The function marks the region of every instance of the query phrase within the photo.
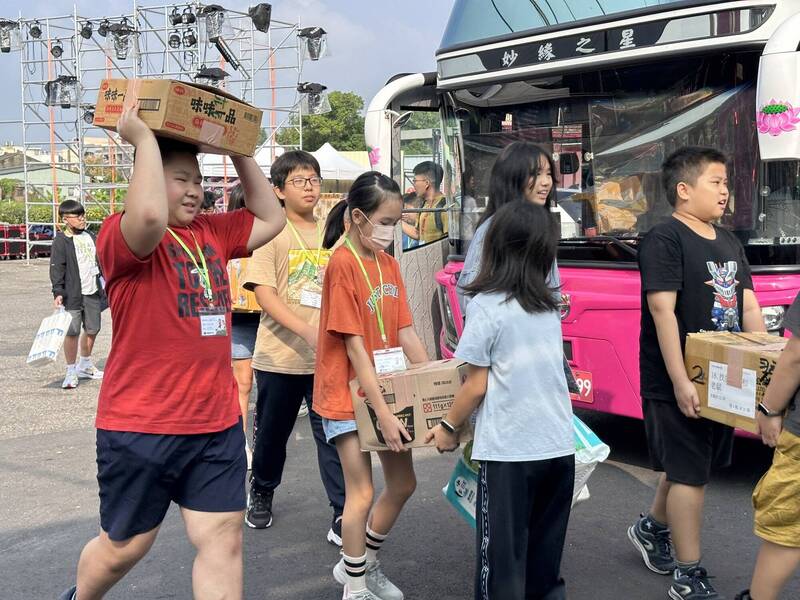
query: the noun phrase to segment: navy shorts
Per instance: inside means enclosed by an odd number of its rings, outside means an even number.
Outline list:
[[[220,432],[191,435],[169,435],[97,430],[97,456],[101,527],[113,541],[122,541],[155,528],[163,521],[171,502],[188,509],[203,512],[233,512],[245,510],[246,505],[245,482],[247,469],[244,434],[240,418],[239,424]]]

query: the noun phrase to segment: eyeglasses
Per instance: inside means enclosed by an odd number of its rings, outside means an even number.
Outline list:
[[[301,189],[305,188],[307,182],[313,187],[320,187],[323,178],[316,176],[308,178],[297,177],[290,180],[294,188]]]

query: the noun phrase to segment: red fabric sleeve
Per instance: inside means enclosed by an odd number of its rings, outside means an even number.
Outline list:
[[[151,262],[152,254],[142,260],[136,256],[127,245],[121,230],[121,221],[123,213],[117,213],[108,217],[103,223],[97,239],[97,254],[104,277],[107,283],[132,272]]]

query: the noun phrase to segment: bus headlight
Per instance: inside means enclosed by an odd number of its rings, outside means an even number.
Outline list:
[[[785,306],[766,306],[761,309],[763,318],[767,331],[771,333],[779,333],[783,326],[785,311]]]

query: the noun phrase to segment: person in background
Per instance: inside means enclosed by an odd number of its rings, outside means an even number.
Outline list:
[[[441,166],[432,161],[423,161],[413,168],[414,177],[413,181],[416,195],[421,202],[421,209],[443,209],[446,205],[446,197],[439,191],[443,178],[444,172]],[[416,226],[404,221],[402,226],[405,235],[414,240],[420,245],[438,241],[448,233],[448,215],[444,210],[431,211],[418,214]]]
[[[96,337],[100,330],[103,305],[106,300],[96,248],[94,235],[86,230],[86,215],[84,205],[74,200],[66,200],[58,206],[59,217],[63,225],[63,231],[57,231],[52,245],[49,270],[55,308],[64,307],[72,317],[64,343],[64,352],[66,363],[66,373],[62,385],[63,390],[77,388],[80,379],[103,379],[103,372],[90,361]],[[76,360],[80,347],[80,361]]]

